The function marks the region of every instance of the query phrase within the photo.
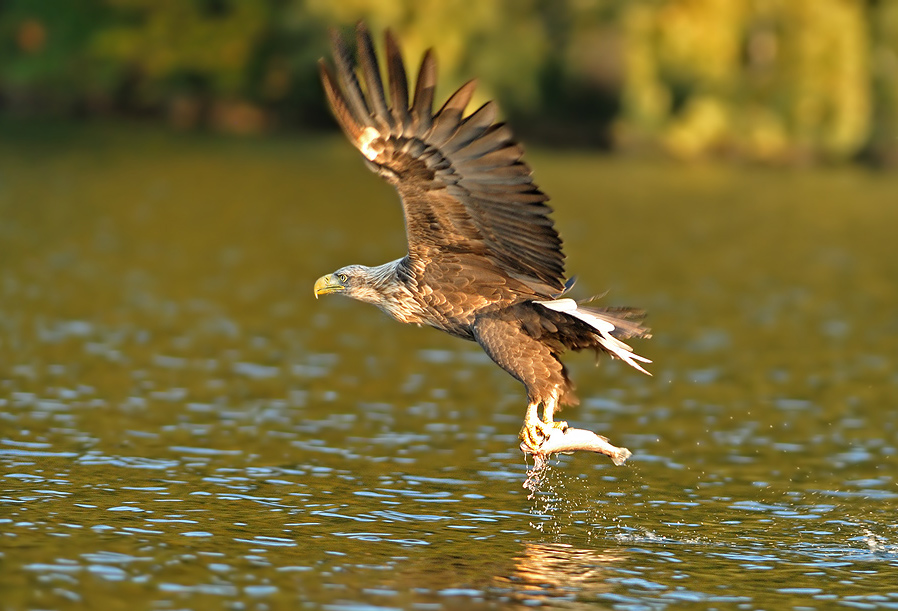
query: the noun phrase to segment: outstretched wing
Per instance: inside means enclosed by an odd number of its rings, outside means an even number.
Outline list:
[[[336,74],[321,60],[322,80],[333,112],[345,133],[377,172],[395,186],[403,203],[410,259],[415,263],[475,257],[478,266],[518,279],[540,293],[558,293],[564,289],[564,257],[559,236],[549,216],[548,198],[532,183],[530,167],[521,160],[523,152],[506,124],[496,122],[496,106],[490,101],[468,116],[463,115],[476,86],[472,80],[455,92],[435,115],[432,110],[436,78],[436,66],[432,50],[424,55],[411,101],[406,73],[396,40],[390,31],[385,32],[388,102],[372,40],[367,28],[361,22],[356,30],[361,84],[351,53],[338,33],[331,32]]]

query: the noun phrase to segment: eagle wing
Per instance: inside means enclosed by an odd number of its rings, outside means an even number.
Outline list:
[[[355,65],[350,50],[337,32],[331,31],[336,74],[321,60],[322,81],[333,113],[352,143],[361,151],[371,168],[397,188],[404,210],[410,263],[425,266],[442,260],[472,264],[490,276],[498,274],[519,280],[538,294],[549,295],[564,291],[564,257],[559,236],[549,215],[548,197],[533,184],[530,167],[521,160],[523,149],[514,141],[508,125],[496,122],[496,105],[490,101],[465,117],[465,111],[476,85],[471,80],[455,92],[435,115],[432,110],[436,80],[436,64],[432,50],[424,54],[411,101],[406,73],[396,40],[388,29],[385,36],[388,101],[372,39],[365,25],[360,23],[356,29],[359,66]],[[356,72],[361,72],[364,89],[360,82]]]

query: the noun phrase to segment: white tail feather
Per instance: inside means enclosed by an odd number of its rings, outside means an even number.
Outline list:
[[[652,361],[633,352],[633,348],[610,334],[616,329],[614,324],[607,320],[600,318],[589,312],[579,309],[576,301],[568,298],[549,301],[535,301],[533,302],[552,310],[569,314],[585,322],[598,331],[597,338],[600,344],[614,356],[622,360],[634,368],[648,375],[653,375],[644,369],[637,361],[648,363]]]

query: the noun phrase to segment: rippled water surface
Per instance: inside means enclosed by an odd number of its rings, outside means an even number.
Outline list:
[[[656,336],[637,348],[654,361],[651,378],[587,354],[567,357],[583,404],[563,413],[572,424],[598,431],[635,453],[625,468],[586,454],[558,457],[533,498],[522,487],[527,467],[516,443],[525,403],[522,389],[472,344],[388,320],[374,308],[335,297],[313,300],[314,278],[351,262],[374,264],[403,255],[404,231],[394,196],[340,139],[239,141],[122,131],[67,129],[50,137],[22,130],[0,141],[0,603],[3,609],[266,609],[291,607],[339,610],[528,607],[636,609],[697,608],[771,609],[898,608],[898,246],[898,178],[856,170],[790,172],[638,163],[570,153],[531,152],[537,178],[553,198],[579,298],[610,289],[606,302],[647,306]]]

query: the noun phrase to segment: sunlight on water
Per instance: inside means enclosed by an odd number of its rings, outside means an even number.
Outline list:
[[[582,404],[562,416],[634,451],[626,466],[616,468],[605,456],[583,455],[553,457],[532,499],[522,486],[528,466],[518,448],[524,391],[472,344],[388,321],[375,309],[336,298],[313,300],[313,279],[349,262],[375,264],[403,254],[401,214],[389,188],[380,184],[339,140],[256,142],[125,132],[72,132],[0,145],[0,465],[1,588],[7,608],[120,608],[143,600],[146,607],[267,609],[275,605],[343,609],[545,605],[571,608],[660,609],[686,606],[754,609],[898,608],[897,382],[895,352],[898,263],[891,234],[898,223],[895,178],[852,170],[788,173],[761,170],[663,166],[560,153],[531,154],[538,180],[552,196],[580,297],[610,289],[606,302],[646,306],[655,337],[638,348],[655,362],[649,379],[605,359],[596,370],[591,355],[567,358]]]

